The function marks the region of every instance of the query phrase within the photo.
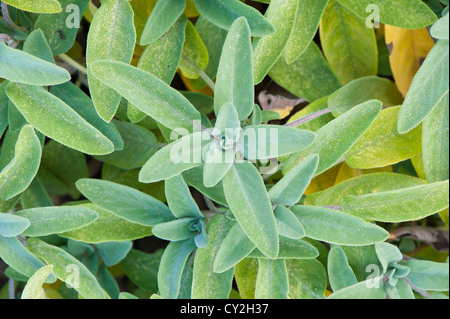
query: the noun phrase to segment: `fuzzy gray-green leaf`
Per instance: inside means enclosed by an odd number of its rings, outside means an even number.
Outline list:
[[[129,2],[124,0],[105,0],[95,15],[90,27],[87,42],[86,61],[88,72],[89,89],[96,109],[101,118],[108,122],[114,117],[121,99],[120,95],[96,78],[91,69],[92,63],[98,60],[107,59],[129,63],[133,56],[136,38],[136,32],[133,22],[134,12]]]
[[[0,171],[0,199],[4,200],[8,200],[21,193],[30,185],[37,173],[40,164],[42,151],[40,142],[33,128],[29,125],[25,125],[20,132],[14,151],[14,157],[8,165]]]
[[[112,88],[143,112],[147,114],[168,128],[184,128],[192,132],[193,121],[200,121],[200,114],[183,95],[153,75],[147,72],[121,62],[106,60],[94,62],[91,66],[91,71],[94,76],[106,85]]]
[[[383,192],[358,196],[347,196],[343,201],[344,212],[357,216],[367,220],[371,220],[387,222],[402,222],[421,219],[428,216],[445,209],[449,207],[449,180],[446,181]]]
[[[26,52],[6,46],[5,42],[0,42],[0,77],[10,81],[39,86],[42,85],[57,85],[69,81],[71,77],[69,73],[64,69],[54,64],[38,58]]]
[[[326,208],[309,206],[294,206],[291,209],[297,217],[304,228],[307,236],[314,239],[324,241],[333,244],[355,246],[361,246],[368,245],[384,241],[389,237],[388,232],[379,226],[366,222],[362,219],[339,211]]]
[[[253,109],[254,103],[254,91],[253,86],[251,45],[250,30],[246,20],[243,18],[239,18],[233,24],[230,29],[224,44],[222,53],[219,64],[215,88],[214,103],[215,114],[218,114],[223,105],[230,101],[236,107],[240,120],[247,118]]]
[[[246,234],[265,255],[275,258],[278,254],[278,232],[276,226],[275,219],[267,193],[262,179],[256,168],[251,164],[247,162],[234,164],[225,176],[223,180],[223,184],[226,198],[233,213]]]
[[[233,273],[233,269],[230,269],[223,273],[217,274],[214,270],[214,262],[218,253],[219,248],[232,225],[232,222],[225,217],[218,214],[213,217],[208,224],[208,231],[209,243],[207,247],[199,249],[197,251],[194,262],[194,268],[192,292],[192,299],[224,299],[228,298],[232,287]]]
[[[113,143],[98,130],[90,124],[64,102],[48,92],[44,88],[15,83],[10,83],[7,88],[7,95],[19,110],[28,122],[40,132],[64,145],[75,149],[87,154],[106,154],[111,153],[114,149]]]
[[[72,207],[50,207],[34,208],[14,213],[17,216],[24,217],[30,221],[30,226],[24,233],[25,236],[34,237],[44,236],[75,230],[81,228],[90,224],[97,220],[98,216],[96,212],[85,207]]]

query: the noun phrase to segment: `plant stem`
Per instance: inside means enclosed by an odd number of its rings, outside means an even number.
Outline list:
[[[14,30],[14,29],[22,31],[26,33],[27,33],[27,30],[24,28],[16,25],[12,20],[9,14],[8,9],[8,5],[2,1],[1,4],[1,9],[4,21],[7,23],[10,28]]]
[[[315,112],[299,119],[289,123],[285,124],[285,126],[290,127],[294,127],[302,124],[319,117],[323,115],[327,114],[331,112],[331,109],[327,108],[324,109],[316,112]]]
[[[11,40],[12,40],[11,36],[7,35],[8,34],[1,33],[0,36],[0,41],[4,41],[7,42]]]
[[[412,289],[426,298],[432,297],[431,296],[427,291],[421,289],[417,287],[406,278],[403,278],[405,281]]]
[[[80,72],[84,74],[87,74],[87,70],[86,67],[83,66],[74,60],[66,54],[62,54],[58,56],[64,61],[76,69]]]
[[[208,207],[209,210],[215,213],[219,213],[219,211],[212,201],[212,200],[208,198],[208,197],[204,195],[205,196],[203,196],[207,207]]]
[[[15,287],[14,279],[10,278],[8,282],[8,289],[9,295],[9,299],[15,299],[15,289],[14,285]]]
[[[323,208],[331,209],[336,210],[343,210],[343,207],[338,205],[333,205],[335,206],[323,206]]]
[[[214,91],[215,89],[215,84],[213,80],[202,70],[200,70],[198,71],[200,76],[207,85]]]
[[[16,25],[12,22],[8,11],[7,4],[2,1],[1,4],[1,9],[3,17],[5,21],[10,27],[11,29],[15,29],[16,27]]]

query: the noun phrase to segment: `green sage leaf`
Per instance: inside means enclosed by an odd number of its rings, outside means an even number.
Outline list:
[[[365,222],[363,219],[335,210],[320,207],[304,206],[294,206],[291,209],[305,229],[306,236],[318,240],[340,245],[359,246],[368,245],[384,241],[389,237],[388,232],[382,228],[373,224]]]
[[[14,83],[10,83],[7,88],[7,92],[8,96],[29,123],[43,134],[66,146],[70,147],[87,154],[107,154],[112,152],[114,148],[112,142],[65,103],[41,87],[31,86],[23,84]]]
[[[59,247],[48,244],[38,239],[30,239],[28,247],[32,253],[36,254],[39,258],[43,260],[48,264],[53,264],[53,273],[62,281],[72,285],[75,290],[82,296],[85,298],[94,299],[106,299],[106,294],[92,273],[87,269],[85,265]],[[79,276],[77,284],[73,282],[74,272],[76,272]]]
[[[165,1],[158,1],[154,7],[146,23],[141,36],[140,40],[140,44],[143,46],[150,44],[158,39],[165,34],[181,15],[185,9],[186,5],[186,0],[167,0]]]
[[[251,164],[247,162],[234,164],[225,176],[223,180],[223,185],[226,198],[233,213],[236,217],[239,223],[247,235],[263,253],[269,257],[275,258],[278,254],[278,234],[275,219],[267,193],[261,176],[255,167]]]
[[[240,17],[245,17],[249,24],[253,36],[257,37],[266,36],[274,32],[274,29],[270,22],[265,19],[257,10],[236,0],[196,0],[195,5],[201,15],[209,21],[223,29],[228,30],[236,19]]]
[[[431,261],[423,260],[411,260],[406,263],[406,266],[410,268],[410,272],[406,278],[414,285],[419,288],[426,290],[433,291],[449,291],[449,267],[448,263],[440,263]]]
[[[266,13],[266,18],[274,27],[276,31],[272,34],[261,38],[257,38],[253,43],[253,64],[254,80],[255,84],[259,84],[265,77],[281,55],[287,44],[294,25],[298,4],[298,0],[272,0]]]
[[[84,227],[68,232],[58,234],[59,236],[76,240],[82,242],[95,244],[107,242],[118,242],[138,239],[150,236],[152,235],[151,228],[127,221],[108,211],[98,206],[91,204],[84,204],[83,207],[86,207],[96,212],[99,217],[96,221]]]
[[[14,157],[11,161],[0,173],[0,199],[4,200],[8,200],[21,193],[30,185],[37,173],[41,159],[41,144],[34,130],[30,125],[26,125],[21,130],[16,143],[14,151]]]
[[[44,284],[46,280],[53,271],[53,265],[47,265],[38,270],[28,281],[22,293],[21,299],[48,299],[48,298],[43,288],[43,284]]]
[[[400,109],[400,106],[397,107],[392,107],[382,110],[380,114],[369,128],[353,146],[348,152],[345,158],[346,162],[350,167],[362,169],[367,169],[387,166],[393,164],[403,161],[418,155],[421,151],[421,138],[422,132],[419,127],[403,135],[399,134],[397,130],[397,121]]]
[[[337,1],[363,19],[367,18],[369,14],[375,10],[373,6],[377,6],[377,9],[379,22],[405,29],[418,29],[426,27],[436,21],[436,16],[430,8],[426,4],[419,0],[410,0],[412,1],[402,0],[391,1],[385,0],[339,0]]]
[[[59,0],[63,9],[60,13],[54,14],[41,14],[37,19],[34,26],[35,29],[41,29],[45,37],[48,41],[49,45],[52,50],[54,55],[59,55],[67,52],[74,44],[77,33],[79,29],[79,23],[81,20],[84,12],[89,2],[88,0]]]
[[[57,85],[69,81],[71,77],[69,73],[64,69],[54,64],[38,58],[26,52],[6,46],[5,42],[0,42],[0,77],[10,81],[39,86],[44,85]]]
[[[254,106],[254,95],[252,71],[252,63],[250,30],[246,20],[243,18],[238,18],[231,27],[226,38],[223,49],[218,68],[216,83],[215,87],[214,104],[215,113],[219,114],[220,109],[227,103],[232,103],[237,109],[239,119],[242,120],[248,117],[252,111]]]
[[[57,13],[62,11],[61,4],[56,0],[4,0],[5,3],[21,10],[27,11],[35,13]]]
[[[106,85],[110,86],[131,103],[144,112],[168,128],[184,128],[192,132],[193,121],[200,121],[200,114],[183,95],[153,75],[149,73],[129,65],[121,62],[104,60],[95,62],[91,65],[91,73]]]
[[[352,269],[348,263],[348,261],[344,251],[340,246],[335,246],[333,245],[329,251],[328,260],[328,273],[331,287],[333,291],[337,291],[357,283],[356,277]]]
[[[299,2],[294,26],[284,53],[285,58],[287,63],[290,64],[299,58],[307,49],[317,32],[322,15],[328,3],[328,0],[303,0]]]
[[[4,213],[0,213],[0,235],[4,237],[14,237],[19,235],[23,233],[30,225],[30,221],[26,218],[19,216]]]
[[[163,254],[159,268],[158,275],[158,285],[160,292],[162,298],[169,299],[173,299],[177,298],[179,294],[183,271],[186,263],[190,255],[196,248],[195,244],[192,238],[181,241],[172,242],[168,245]]]
[[[91,179],[81,179],[75,184],[83,195],[95,204],[130,222],[139,224],[143,226],[153,226],[159,223],[172,220],[173,218],[172,214],[166,205],[153,197],[130,187],[103,180]],[[103,195],[107,193],[111,196],[106,197]]]
[[[37,237],[60,233],[78,229],[88,225],[92,223],[98,219],[98,216],[96,212],[86,207],[72,207],[50,207],[34,208],[13,213],[17,216],[25,218],[30,221],[30,226],[23,234],[29,237]]]
[[[382,107],[382,103],[376,100],[372,100],[361,104],[342,115],[324,126],[316,132],[317,137],[313,145],[302,152],[291,155],[283,168],[283,172],[287,172],[311,154],[318,154],[320,159],[319,165],[316,172],[317,176],[336,164],[351,148],[371,125],[381,111]]]
[[[331,69],[318,46],[312,41],[304,53],[294,62],[289,64],[283,59],[278,59],[269,72],[269,76],[277,83],[294,95],[299,97],[303,97],[308,101],[312,102],[331,94],[340,88],[339,82],[336,76]]]
[[[423,153],[423,163],[426,179],[430,182],[435,182],[449,179],[449,97],[448,93],[445,98],[441,101],[425,119],[423,123],[422,149]]]
[[[258,262],[258,274],[256,283],[255,294],[255,298],[260,299],[287,299],[288,287],[288,276],[285,261],[281,260],[259,259]]]
[[[208,224],[207,229],[209,240],[208,246],[204,248],[198,249],[195,256],[194,265],[192,296],[193,299],[227,299],[231,291],[233,276],[233,270],[230,269],[223,273],[217,274],[214,270],[214,262],[217,256],[219,248],[232,225],[232,223],[225,217],[221,215],[215,215]]]
[[[398,120],[398,131],[402,134],[406,133],[418,126],[433,109],[444,100],[445,100],[449,93],[449,41],[439,40],[430,52],[419,70],[415,75],[400,112]]]
[[[268,191],[269,198],[273,204],[277,204],[289,206],[293,206],[299,202],[315,173],[319,163],[319,157],[317,154],[313,154],[306,158],[292,169]]]
[[[106,59],[128,63],[132,60],[136,38],[136,33],[133,21],[134,13],[132,8],[129,2],[124,0],[105,0],[95,14],[89,29],[87,43],[86,60],[90,93],[96,109],[101,118],[109,123],[116,113],[121,99],[120,95],[103,83],[98,79],[91,67],[95,61]]]
[[[388,79],[374,76],[367,76],[352,81],[332,94],[328,100],[328,106],[336,117],[341,115],[357,105],[371,99],[376,99],[381,101],[385,107],[397,106],[402,104],[403,99],[395,84]]]
[[[401,189],[358,196],[348,196],[344,198],[343,203],[344,211],[355,216],[368,220],[388,222],[402,222],[421,219],[430,215],[448,208],[449,204],[449,180],[443,182],[439,182]]]

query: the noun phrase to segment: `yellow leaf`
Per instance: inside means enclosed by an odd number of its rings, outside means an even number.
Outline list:
[[[192,92],[196,92],[205,94],[211,96],[215,95],[214,94],[214,92],[207,86],[203,88],[198,90],[194,88],[192,84],[191,85],[191,80],[185,77],[179,69],[178,72],[178,73],[180,76],[187,89]]]
[[[359,169],[355,169],[348,166],[344,161],[339,167],[339,168],[334,184],[336,185],[346,180],[357,177],[363,175],[363,170]]]
[[[390,54],[390,62],[393,75],[397,86],[404,97],[408,91],[414,76],[425,59],[431,49],[434,45],[434,42],[426,28],[413,30],[408,29],[404,29],[386,25],[385,28],[385,38]]]
[[[448,208],[440,212],[439,213],[439,214],[441,218],[445,224],[448,230],[449,226],[449,208]]]
[[[194,1],[195,0],[187,0],[186,4],[186,8],[184,12],[185,15],[189,18],[195,18],[199,16],[200,15],[195,6]]]
[[[348,166],[346,162],[342,162],[344,163],[340,164],[339,168],[334,184],[336,185],[346,180],[354,178],[362,175],[369,174],[384,172],[393,172],[393,167],[391,166],[387,166],[379,168],[369,169],[356,169],[349,166]]]
[[[423,158],[422,153],[419,154],[412,158],[411,159],[412,164],[419,178],[424,179],[426,179],[425,172],[424,173]]]
[[[62,295],[56,290],[51,288],[44,288],[45,294],[49,299],[64,299]]]
[[[140,56],[142,55],[144,48],[138,44],[142,34],[142,32],[149,17],[151,12],[156,4],[157,0],[134,0],[130,2],[134,12],[134,22],[136,30],[137,39],[137,43],[135,48],[134,57],[132,63],[132,65],[136,66]]]
[[[317,176],[313,179],[308,187],[305,192],[306,196],[326,189],[333,186],[337,176],[340,167],[341,166],[337,165]]]

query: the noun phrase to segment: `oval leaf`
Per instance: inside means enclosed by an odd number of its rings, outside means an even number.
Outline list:
[[[0,199],[8,200],[21,193],[26,190],[33,180],[37,173],[40,165],[42,151],[41,148],[41,144],[33,128],[29,125],[25,125],[20,132],[15,146],[13,159],[0,173]]]
[[[323,13],[328,3],[328,0],[303,0],[299,1],[295,23],[284,54],[287,63],[290,64],[299,58],[303,54],[310,44],[314,37],[319,27],[319,24]]]
[[[0,235],[4,237],[14,237],[19,235],[23,233],[30,225],[29,220],[23,217],[13,215],[4,213],[0,213]]]
[[[364,219],[394,223],[421,219],[428,216],[445,209],[449,207],[449,181],[447,181],[395,190],[359,196],[349,196],[343,199],[343,205],[345,212],[360,217]]]
[[[309,206],[294,206],[291,209],[305,229],[306,236],[318,240],[340,245],[359,246],[363,246],[385,241],[389,236],[388,232],[382,228],[366,222],[362,219],[339,211],[325,208]]]
[[[251,42],[249,26],[244,18],[239,18],[232,25],[224,43],[217,74],[214,98],[214,106],[215,112],[217,115],[224,104],[231,102],[237,109],[239,119],[242,120],[248,117],[252,111],[254,106],[254,95],[252,69]]]
[[[232,287],[233,273],[232,269],[220,274],[215,273],[213,270],[214,261],[218,253],[219,248],[232,225],[232,223],[225,217],[221,215],[215,215],[208,224],[207,229],[209,240],[208,246],[204,248],[198,249],[195,255],[192,290],[192,299],[224,299],[228,298]]]
[[[78,229],[88,225],[98,219],[98,216],[96,212],[85,207],[43,207],[41,208],[34,208],[14,213],[17,216],[27,218],[30,222],[30,226],[24,233],[25,236],[34,237],[45,236]]]
[[[372,100],[361,104],[330,122],[316,132],[317,137],[313,145],[307,149],[299,153],[293,154],[288,160],[283,168],[283,172],[287,172],[311,154],[319,154],[320,162],[316,174],[317,176],[336,164],[350,149],[370,126],[382,110],[382,103],[376,100]]]
[[[83,298],[90,299],[105,299],[107,296],[95,277],[86,267],[86,266],[61,248],[49,244],[37,239],[30,239],[28,247],[32,253],[33,253],[48,264],[53,264],[54,267],[53,272],[61,281],[66,282],[73,285],[73,287]],[[75,270],[79,276],[78,281],[76,285],[71,281]]]
[[[403,135],[399,134],[397,130],[397,120],[401,106],[384,109],[370,127],[353,146],[348,152],[346,156],[346,163],[351,167],[359,169],[367,169],[388,166],[411,158],[419,154],[422,148],[421,141],[422,132],[419,127]]]
[[[428,6],[420,0],[341,0],[337,0],[345,7],[353,12],[360,17],[365,19],[377,9],[377,20],[382,23],[406,29],[419,29],[430,25],[437,20],[436,16]]]
[[[269,22],[273,24],[275,32],[271,35],[256,39],[253,43],[253,63],[254,80],[255,84],[259,84],[265,77],[281,55],[287,44],[292,31],[296,16],[298,4],[298,0],[272,0],[266,13],[266,17]]]
[[[398,131],[403,134],[407,133],[419,125],[434,108],[437,105],[443,101],[449,93],[449,41],[441,40],[436,43],[417,73],[414,77],[412,83],[399,114],[398,123]]]
[[[4,42],[0,42],[0,77],[10,81],[39,86],[50,85],[57,85],[69,81],[71,78],[70,74],[64,69],[44,60],[38,58],[21,50],[8,47]]]
[[[200,121],[200,114],[183,95],[153,75],[137,68],[121,62],[103,60],[95,62],[91,66],[91,72],[102,82],[112,88],[142,111],[150,116],[168,128],[184,128],[192,132],[193,121]]]
[[[112,142],[108,139],[98,130],[85,120],[76,112],[65,103],[45,90],[44,88],[15,83],[10,83],[7,88],[7,95],[20,111],[27,121],[34,127],[45,135],[55,140],[64,145],[75,149],[87,154],[94,154],[99,155],[111,153],[114,149]]]
[[[278,255],[278,234],[275,219],[267,193],[261,176],[255,167],[248,162],[234,164],[225,176],[223,180],[223,185],[226,198],[229,205],[233,213],[236,217],[239,223],[247,235],[263,253],[269,257],[274,258]]]
[[[57,13],[62,11],[61,4],[56,0],[4,0],[3,2],[7,4],[22,10],[30,12],[39,13]]]
[[[168,207],[158,200],[133,188],[126,186],[103,180],[91,179],[81,179],[75,184],[83,195],[95,204],[130,222],[136,223],[145,226],[153,226],[159,223],[169,221],[174,219]],[[106,198],[104,194],[110,194]]]
[[[150,236],[152,235],[151,228],[127,221],[104,209],[93,204],[84,204],[83,207],[86,207],[96,212],[99,217],[96,221],[84,227],[68,232],[58,234],[59,236],[86,243],[91,243],[95,244],[109,242],[119,242],[138,239]]]
[[[287,299],[288,287],[288,276],[285,261],[281,260],[259,259],[258,262],[258,272],[255,290],[255,299]]]
[[[271,34],[274,30],[273,26],[255,9],[236,0],[196,0],[195,5],[200,14],[209,21],[223,29],[228,30],[236,19],[240,17],[245,17],[249,24],[252,32],[252,36],[259,37]]]
[[[105,0],[95,14],[89,29],[86,53],[86,61],[88,73],[89,88],[91,96],[97,111],[101,118],[108,122],[114,117],[121,99],[120,95],[103,83],[98,80],[92,73],[91,66],[95,61],[100,60],[107,59],[129,63],[133,56],[136,38],[136,33],[133,21],[134,13],[132,8],[129,2],[125,0]]]
[[[377,47],[375,35],[373,28],[368,28],[364,19],[357,16],[335,0],[331,0],[323,15],[320,30],[320,37],[325,55],[331,67],[342,85],[346,84],[353,80],[363,76],[376,75],[378,70],[378,60]]]
[[[180,16],[186,8],[186,0],[167,0],[165,1],[158,1],[154,7],[147,21],[142,33],[140,40],[140,45],[144,46],[149,44],[155,41],[166,33],[175,22]]]
[[[48,298],[43,288],[43,285],[49,276],[53,271],[53,265],[47,265],[38,270],[28,281],[22,293],[21,299],[48,299]]]

